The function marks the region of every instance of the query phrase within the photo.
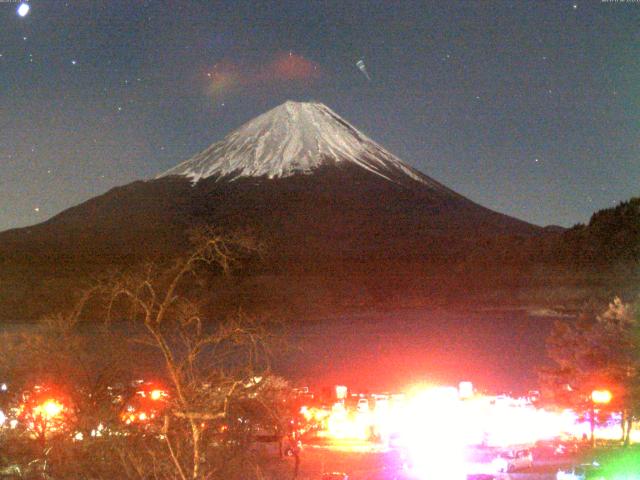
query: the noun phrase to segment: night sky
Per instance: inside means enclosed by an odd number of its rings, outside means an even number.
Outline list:
[[[115,186],[143,178],[150,178],[200,151],[246,121],[288,99],[321,101],[408,163],[482,205],[540,225],[585,223],[593,212],[639,194],[640,176],[640,2],[619,1],[377,2],[228,1],[29,1],[30,11],[22,18],[15,1],[0,1],[0,230],[36,223]],[[355,65],[363,58],[371,81]]]

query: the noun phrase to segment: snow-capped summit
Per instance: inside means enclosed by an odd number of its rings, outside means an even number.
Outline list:
[[[242,177],[282,178],[298,174],[308,174],[321,165],[349,162],[380,176],[393,181],[405,176],[436,189],[446,188],[412,168],[360,132],[324,104],[289,101],[253,119],[192,158],[163,173],[159,177],[177,175],[189,177],[194,183],[212,176],[233,180]]]

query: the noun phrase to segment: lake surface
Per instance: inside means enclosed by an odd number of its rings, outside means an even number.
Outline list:
[[[547,363],[545,341],[557,317],[533,316],[524,311],[447,312],[422,309],[339,316],[318,320],[296,328],[291,334],[291,343],[301,349],[287,352],[277,356],[274,366],[278,371],[302,385],[307,384],[317,387],[324,385],[343,384],[364,391],[398,390],[416,382],[429,381],[456,385],[461,380],[471,380],[477,387],[497,391],[510,391],[523,392],[537,388],[537,368]]]
[[[537,368],[546,363],[545,341],[556,318],[532,316],[523,311],[492,311],[456,312],[428,309],[415,309],[389,312],[376,312],[342,315],[304,321],[289,330],[288,341],[290,347],[286,351],[274,352],[273,367],[276,372],[292,380],[294,386],[308,385],[316,389],[337,384],[347,385],[353,390],[374,392],[402,390],[418,382],[431,382],[455,385],[462,380],[472,381],[477,388],[493,391],[511,391],[522,393],[537,388]],[[2,325],[0,331],[8,332],[25,331],[32,327],[25,325]]]

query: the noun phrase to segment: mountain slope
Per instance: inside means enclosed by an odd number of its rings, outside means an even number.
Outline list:
[[[50,252],[53,256],[62,255],[124,258],[168,254],[178,245],[184,244],[184,231],[195,224],[215,224],[229,229],[250,228],[268,240],[282,256],[299,258],[390,256],[444,256],[469,243],[469,235],[535,235],[543,231],[537,227],[480,206],[409,166],[368,138],[323,104],[287,102],[252,120],[197,155],[151,180],[120,187],[62,213],[42,224],[0,235],[0,245],[10,243],[17,253],[29,244],[28,252]],[[437,246],[446,238],[447,245]]]
[[[39,225],[0,233],[0,263],[5,271],[27,276],[34,285],[58,277],[81,276],[150,259],[170,258],[188,247],[188,229],[200,225],[212,225],[229,230],[249,230],[265,243],[267,255],[259,270],[284,278],[291,272],[317,275],[324,279],[354,274],[373,277],[382,284],[388,275],[407,276],[408,269],[451,271],[450,267],[461,263],[484,238],[546,235],[543,229],[480,206],[402,162],[323,105],[288,102],[252,120],[202,152],[152,180],[132,182],[67,210]]]

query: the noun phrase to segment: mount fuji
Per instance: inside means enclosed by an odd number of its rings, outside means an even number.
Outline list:
[[[64,211],[40,225],[0,232],[0,263],[11,270],[38,271],[42,279],[78,271],[90,271],[176,255],[188,245],[188,229],[200,225],[211,225],[228,230],[249,230],[266,244],[267,257],[262,268],[271,274],[310,273],[326,278],[330,275],[349,275],[356,270],[366,275],[393,269],[398,265],[455,265],[488,238],[544,236],[545,229],[482,207],[401,161],[323,104],[287,102],[251,120],[190,159],[149,180],[132,182]]]
[[[390,181],[400,182],[408,178],[423,184],[435,190],[446,191],[446,188],[410,167],[360,132],[325,105],[316,103],[287,102],[259,116],[241,127],[194,157],[165,172],[160,177],[175,175],[186,176],[194,182],[214,176],[231,181],[243,177],[285,178],[297,174],[311,174],[317,168],[327,164],[338,165],[342,163],[351,163]]]

